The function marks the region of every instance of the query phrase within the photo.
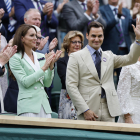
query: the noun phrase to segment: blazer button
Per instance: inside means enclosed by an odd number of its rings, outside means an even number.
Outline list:
[[[37,88],[38,87],[34,87],[35,91]]]
[[[42,91],[44,88],[45,87],[41,87]]]

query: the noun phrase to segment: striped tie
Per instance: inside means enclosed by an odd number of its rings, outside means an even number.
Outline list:
[[[86,7],[85,3],[81,3],[81,4],[83,7],[84,13],[86,11]]]
[[[46,32],[47,34],[46,27],[45,23],[42,19],[40,27],[41,28],[41,32],[42,36],[45,36],[43,37],[47,36]],[[41,14],[41,10],[38,0],[33,0],[36,2],[37,6],[37,8]]]
[[[120,46],[123,42],[124,43],[125,40],[124,39],[123,32],[119,21],[118,24],[117,24],[119,28],[120,36],[119,35],[120,39],[119,44]],[[117,15],[118,14],[117,9],[118,8],[114,8],[115,15]]]
[[[12,12],[11,11],[11,7],[10,2],[9,0],[6,0],[6,4],[5,2],[8,13]],[[11,32],[13,32],[15,28],[15,27],[10,24],[8,26],[8,30]],[[12,16],[9,20],[11,21],[13,19]]]

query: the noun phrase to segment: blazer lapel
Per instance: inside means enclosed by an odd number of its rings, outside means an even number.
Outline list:
[[[37,70],[38,69],[39,70],[40,69],[40,65],[37,57],[37,55],[33,50],[34,62]]]
[[[30,63],[28,64],[35,70],[33,71],[38,71],[40,69],[40,65],[37,59],[37,56],[35,52],[33,51],[32,50],[34,58],[34,64],[32,61],[26,53],[24,53],[24,57],[23,58],[28,62],[26,63]],[[40,79],[40,81],[42,84],[43,85],[44,85],[42,79]]]
[[[30,0],[26,0],[26,4],[23,6],[26,6],[27,10],[31,8],[35,8],[32,1]],[[24,0],[23,3],[25,2]]]
[[[78,2],[77,0],[73,0],[72,3],[72,4],[76,9],[82,13],[84,13],[84,11],[81,6]]]
[[[85,64],[95,79],[100,82],[96,68],[91,56],[91,55],[87,47],[85,47],[82,52],[81,56]]]
[[[102,79],[106,71],[107,66],[109,61],[109,57],[106,53],[102,51],[101,64],[101,79]]]
[[[34,71],[38,71],[37,70],[34,63],[32,61],[26,53],[25,52],[23,57],[26,61],[34,70]]]

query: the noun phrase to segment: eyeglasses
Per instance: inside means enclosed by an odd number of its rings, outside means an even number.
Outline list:
[[[37,39],[41,40],[43,38],[41,37],[36,36]]]
[[[71,43],[76,45],[77,43],[81,45],[83,43],[79,41],[71,41]]]

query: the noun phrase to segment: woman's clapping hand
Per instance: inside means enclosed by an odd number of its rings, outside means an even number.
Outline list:
[[[55,59],[51,62],[50,67],[51,71],[54,67],[54,63],[60,58],[62,51],[61,50],[57,50],[55,54]]]
[[[60,58],[62,51],[61,50],[57,50],[57,51],[55,54],[54,51],[49,52],[51,53],[45,54],[45,57],[46,61],[43,67],[42,68],[43,71],[45,71],[49,68],[52,70],[54,67],[54,63]]]

